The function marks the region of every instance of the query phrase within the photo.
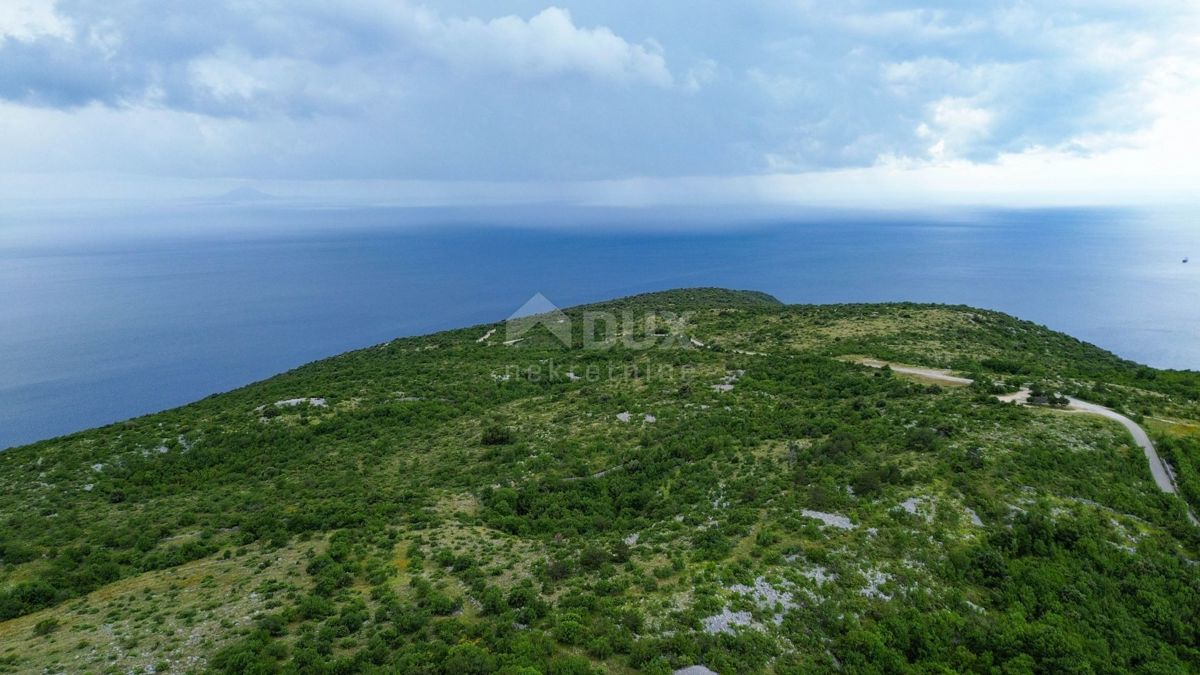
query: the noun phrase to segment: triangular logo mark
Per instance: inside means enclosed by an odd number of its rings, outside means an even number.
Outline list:
[[[565,346],[571,347],[571,321],[565,313],[539,292],[529,299],[506,320],[505,329],[505,343],[511,345],[523,340],[527,333],[536,326],[541,325],[546,329]]]

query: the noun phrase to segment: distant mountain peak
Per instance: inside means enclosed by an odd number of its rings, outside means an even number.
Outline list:
[[[262,191],[250,186],[240,186],[229,191],[217,197],[224,201],[251,201],[272,200],[279,199],[279,197]]]

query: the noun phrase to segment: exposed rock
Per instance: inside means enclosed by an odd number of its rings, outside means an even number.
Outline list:
[[[314,407],[327,407],[327,402],[325,398],[317,397],[305,397],[301,398],[297,398],[281,400],[274,403],[275,407],[294,407],[306,403]]]
[[[982,527],[984,524],[983,522],[974,510],[969,507],[965,509],[967,514],[970,521],[973,525]]]
[[[891,600],[891,595],[879,590],[882,585],[890,581],[891,577],[885,573],[877,570],[869,570],[864,572],[864,576],[867,580],[867,585],[859,590],[860,594],[866,597],[887,600]]]
[[[799,606],[794,601],[792,593],[776,589],[761,576],[756,578],[753,587],[739,584],[729,587],[729,590],[746,595],[752,595],[755,603],[762,609],[773,611],[773,622],[777,625],[781,624],[786,612]]]
[[[719,674],[703,665],[693,665],[673,671],[673,675],[717,675]]]
[[[732,612],[726,607],[721,613],[702,619],[703,630],[707,633],[714,634],[724,633],[733,635],[735,626],[751,626],[753,622],[751,613],[743,611]]]
[[[842,529],[854,529],[856,526],[852,523],[848,517],[838,514],[822,512],[807,509],[803,509],[801,513],[806,517],[821,520],[824,524]]]

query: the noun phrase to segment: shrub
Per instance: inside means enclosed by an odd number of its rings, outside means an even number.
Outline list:
[[[581,643],[584,637],[585,630],[583,625],[573,617],[558,622],[553,631],[554,638],[559,642],[566,645],[577,645]]]
[[[286,631],[286,623],[280,615],[276,614],[260,615],[256,622],[258,627],[263,630],[269,635],[273,637],[278,637],[283,635]]]
[[[479,601],[484,613],[490,615],[495,615],[503,613],[507,608],[502,590],[494,586],[487,586],[480,595]]]
[[[592,656],[599,659],[605,659],[613,655],[614,650],[608,639],[604,637],[597,637],[588,643],[587,648],[588,653]]]
[[[445,616],[455,613],[461,606],[461,600],[440,592],[434,591],[425,599],[430,612],[438,616]]]
[[[483,430],[481,437],[481,444],[488,446],[506,445],[512,442],[513,438],[511,431],[507,428],[499,425],[490,425]]]
[[[927,451],[932,450],[936,447],[938,438],[937,432],[931,428],[923,427],[916,427],[909,430],[906,435],[906,447],[911,450],[922,451]]]
[[[481,675],[493,672],[496,667],[495,658],[483,649],[471,644],[460,644],[451,648],[443,665],[444,672],[456,675]]]
[[[612,557],[607,551],[597,546],[589,546],[580,553],[580,565],[585,569],[592,571],[596,570],[606,563],[611,561]]]
[[[24,615],[55,603],[66,596],[44,581],[20,582],[8,591],[0,591],[0,620],[8,619]]]

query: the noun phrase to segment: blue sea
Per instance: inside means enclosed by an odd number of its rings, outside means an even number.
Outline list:
[[[323,357],[403,336],[503,319],[539,291],[559,307],[675,287],[716,286],[766,291],[789,303],[867,302],[901,300],[961,303],[1000,310],[1061,330],[1134,360],[1158,367],[1200,369],[1200,233],[1196,213],[1182,210],[1078,209],[897,212],[559,208],[439,209],[344,209],[204,204],[132,209],[100,207],[56,214],[10,212],[0,220],[0,449],[184,404]]]

